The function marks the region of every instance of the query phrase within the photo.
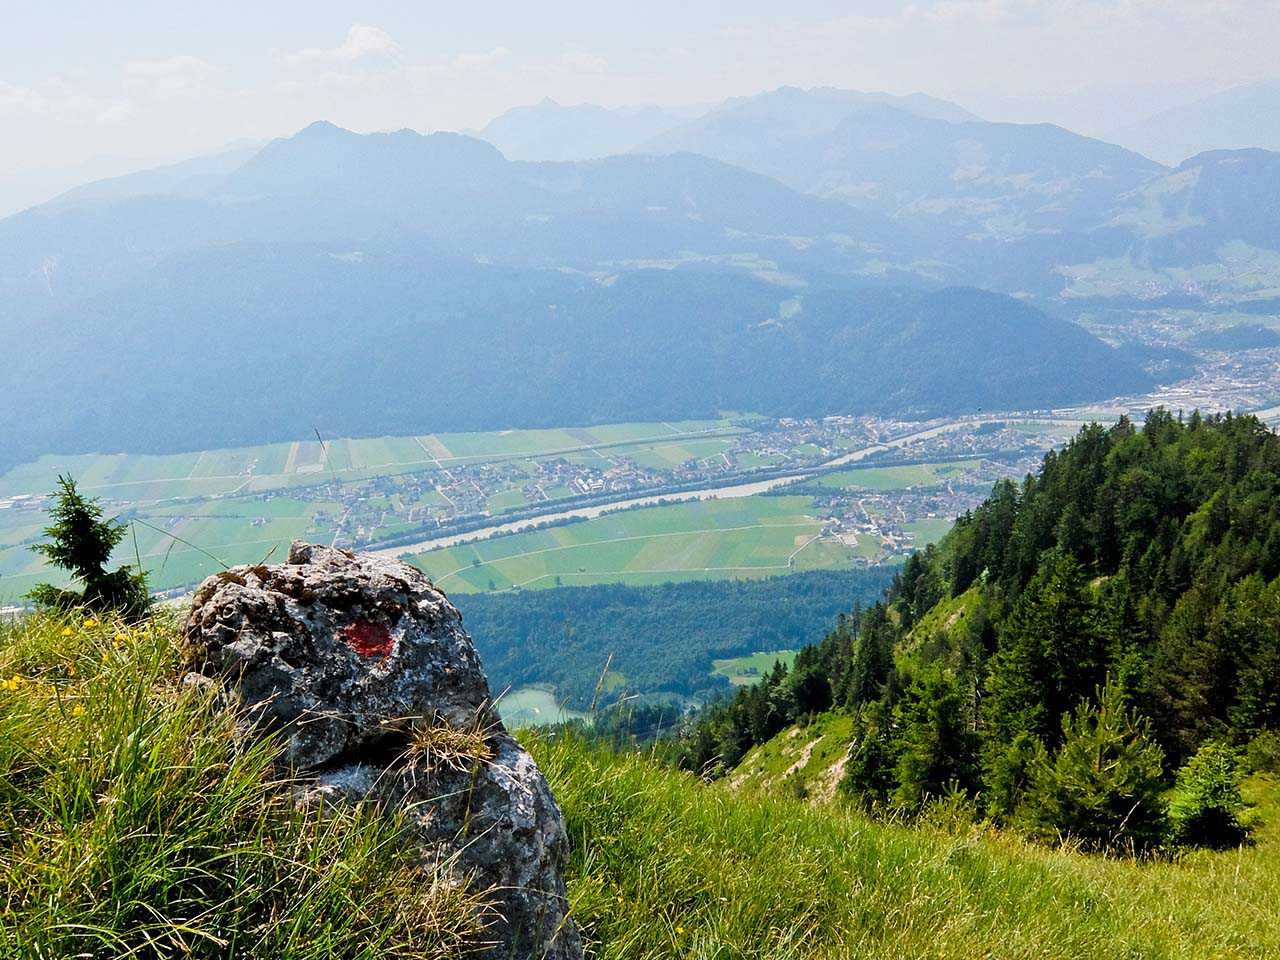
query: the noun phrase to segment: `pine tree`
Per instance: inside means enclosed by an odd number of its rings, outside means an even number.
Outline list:
[[[1025,767],[1032,742],[1039,741],[1053,748],[1060,736],[1059,718],[1104,679],[1104,666],[1097,617],[1081,567],[1069,556],[1055,549],[1042,558],[1041,569],[1014,606],[1000,634],[998,652],[992,657],[982,712],[986,737],[984,759],[990,811],[998,815],[1012,813],[1017,801],[1015,788],[1025,780]]]
[[[967,698],[957,680],[939,670],[932,670],[929,674],[911,684],[894,710],[895,727],[898,746],[894,773],[898,784],[893,793],[894,804],[902,809],[916,810],[929,799],[939,797],[954,790],[973,791],[977,785],[977,738],[966,710]]]
[[[1169,810],[1173,837],[1175,842],[1220,848],[1238,845],[1247,837],[1248,830],[1239,817],[1245,805],[1240,792],[1241,760],[1239,752],[1222,741],[1211,740],[1206,742],[1178,773],[1175,792]]]
[[[47,558],[51,563],[68,571],[83,586],[80,591],[62,589],[49,584],[40,584],[27,595],[38,606],[57,609],[85,608],[96,611],[115,611],[132,618],[143,615],[151,605],[144,573],[126,565],[109,572],[105,569],[112,553],[128,529],[116,519],[105,519],[96,500],[83,497],[70,477],[59,476],[59,486],[50,515],[54,522],[44,532],[49,542],[37,545],[33,549]]]
[[[1022,812],[1026,822],[1036,834],[1048,839],[1073,838],[1090,850],[1147,851],[1159,845],[1167,834],[1168,821],[1161,796],[1163,752],[1149,737],[1149,723],[1125,707],[1120,690],[1110,683],[1098,694],[1097,703],[1082,700],[1073,714],[1063,717],[1061,747],[1052,757],[1043,747],[1031,766],[1030,784]]]

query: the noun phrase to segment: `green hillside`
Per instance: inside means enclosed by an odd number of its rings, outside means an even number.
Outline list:
[[[1280,952],[1280,857],[1275,780],[1259,778],[1248,784],[1251,796],[1265,800],[1266,826],[1246,850],[1195,854],[1180,861],[1140,863],[1045,848],[953,815],[914,825],[876,821],[855,810],[735,791],[662,768],[643,755],[619,756],[575,742],[533,739],[531,747],[565,811],[571,834],[570,896],[595,958],[766,957],[776,960],[871,960],[924,957],[946,960],[1189,960],[1206,957],[1252,959]]]
[[[1176,418],[1155,410],[1140,429],[1124,419],[1109,429],[1090,425],[1021,485],[1002,480],[981,508],[959,519],[951,535],[907,561],[882,602],[843,618],[820,645],[800,651],[791,670],[779,669],[706,714],[687,737],[685,762],[691,769],[802,790],[808,719],[832,710],[849,726],[839,760],[841,793],[867,807],[913,817],[944,796],[974,805],[986,818],[1055,843],[1067,836],[1086,847],[1149,851],[1187,845],[1233,846],[1248,837],[1250,816],[1237,791],[1249,756],[1272,751],[1280,719],[1280,438],[1251,417]],[[799,764],[790,780],[777,770],[788,763]]]
[[[476,936],[478,904],[455,886],[423,873],[395,840],[397,827],[370,810],[333,814],[328,828],[294,811],[286,786],[271,776],[269,747],[234,751],[232,722],[197,688],[180,686],[176,625],[163,616],[137,629],[89,620],[26,620],[0,629],[0,956],[10,958],[80,956],[440,959],[466,955],[462,945]],[[975,824],[958,809],[912,826],[873,819],[853,808],[811,805],[700,782],[643,754],[618,755],[570,737],[528,740],[565,813],[573,849],[567,873],[573,914],[583,928],[590,958],[767,957],[782,960],[874,960],[903,957],[1071,960],[1187,960],[1209,956],[1247,960],[1280,952],[1280,871],[1274,781],[1258,776],[1245,785],[1263,823],[1252,847],[1144,863],[1054,850]]]

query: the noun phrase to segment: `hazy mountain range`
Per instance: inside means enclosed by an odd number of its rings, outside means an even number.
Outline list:
[[[1226,90],[1188,104],[1172,107],[1142,121],[1124,126],[1110,134],[1110,139],[1164,163],[1175,164],[1203,152],[1227,149],[1261,148],[1280,151],[1280,80],[1270,80]]]
[[[563,106],[550,99],[545,99],[538,104],[516,107],[496,118],[474,135],[496,145],[508,159],[534,161],[564,161],[592,159],[629,152],[645,141],[677,126],[686,118],[704,112],[699,108],[675,110],[653,106],[641,106],[609,109],[591,104]]]
[[[93,184],[0,222],[0,335],[32,344],[8,391],[24,416],[0,427],[6,459],[55,450],[192,448],[301,436],[318,426],[335,435],[708,415],[729,408],[788,415],[863,409],[902,414],[1059,404],[1148,388],[1147,355],[1114,349],[1037,307],[1069,316],[1072,302],[1157,296],[1174,291],[1203,305],[1260,303],[1280,269],[1280,205],[1273,193],[1280,155],[1260,150],[1207,153],[1172,169],[1119,147],[1046,125],[991,124],[931,98],[786,89],[729,103],[644,139],[639,121],[629,128],[635,151],[598,160],[535,162],[510,159],[489,142],[459,134],[355,134],[323,122],[264,146]]]

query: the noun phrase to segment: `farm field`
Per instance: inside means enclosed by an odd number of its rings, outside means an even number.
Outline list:
[[[753,470],[784,465],[796,476],[837,454],[911,427],[854,418],[782,422],[724,414],[721,419],[363,438],[306,438],[284,443],[170,454],[48,455],[0,474],[0,607],[16,603],[38,582],[67,582],[30,548],[41,540],[58,475],[71,475],[81,490],[129,528],[112,561],[142,566],[154,591],[180,593],[226,566],[279,559],[296,538],[358,550],[424,542],[509,521],[677,490],[732,486]],[[668,504],[517,534],[424,555],[420,561],[451,591],[481,591],[619,582],[643,585],[680,580],[738,578],[889,562],[940,536],[947,517],[959,515],[1007,467],[982,455],[1013,450],[1036,457],[1044,444],[1036,434],[988,430],[980,435],[938,434],[916,452],[925,463],[852,465],[836,473],[818,474],[789,496]]]
[[[432,468],[505,459],[539,457],[566,451],[589,451],[594,447],[622,447],[622,455],[637,454],[664,465],[721,452],[729,441],[691,437],[687,456],[673,438],[686,435],[735,430],[727,420],[600,425],[593,427],[350,439],[306,440],[233,449],[164,455],[126,454],[46,455],[0,475],[0,498],[43,495],[53,488],[60,473],[73,475],[84,492],[104,498],[142,502],[255,493],[320,483],[335,477],[345,482]]]
[[[130,532],[115,552],[112,562],[135,564],[140,560],[153,590],[167,590],[194,584],[228,566],[281,558],[294,538],[328,541],[333,532],[327,518],[334,516],[339,505],[323,501],[302,501],[279,497],[268,500],[215,500],[181,505],[144,507],[130,514]],[[17,527],[4,523],[5,512],[0,512],[0,601],[12,602],[40,582],[65,583],[59,571],[44,567],[42,558],[29,548],[40,539],[44,521]]]
[[[463,592],[615,582],[646,584],[683,580],[777,575],[800,567],[800,559],[815,548],[807,544],[821,532],[821,522],[810,513],[812,502],[809,497],[754,497],[730,500],[709,500],[643,508],[606,515],[595,519],[426,552],[410,558],[446,591]],[[828,568],[852,565],[850,551],[839,548],[818,553],[817,565]]]
[[[777,662],[782,662],[789,669],[794,663],[798,650],[778,650],[756,652],[748,655],[732,658],[714,660],[712,673],[726,677],[734,686],[741,686],[754,683],[771,670]]]
[[[915,547],[921,548],[941,540],[954,524],[954,521],[948,518],[922,518],[903,524],[903,529],[915,536]]]
[[[926,463],[895,466],[855,468],[822,475],[816,479],[819,484],[826,487],[880,491],[892,491],[915,487],[925,487],[938,485],[950,479],[956,479],[980,465],[976,459],[940,463]]]

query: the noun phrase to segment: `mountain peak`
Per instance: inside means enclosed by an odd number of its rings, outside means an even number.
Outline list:
[[[355,136],[353,132],[326,120],[316,120],[299,131],[291,137],[284,139],[297,139],[304,138],[308,139],[329,138],[344,136]]]

